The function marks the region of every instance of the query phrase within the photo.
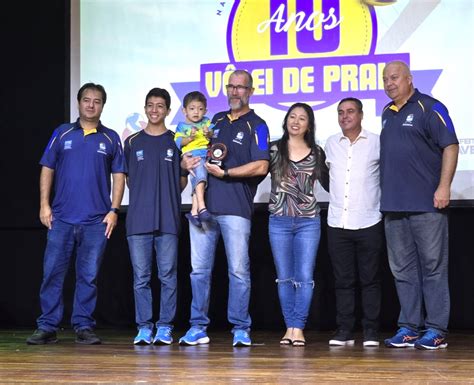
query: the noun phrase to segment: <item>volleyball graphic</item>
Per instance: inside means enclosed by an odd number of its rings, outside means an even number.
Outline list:
[[[135,112],[130,114],[129,114],[126,119],[124,131],[123,129],[121,137],[122,141],[123,141],[130,135],[141,130],[142,129],[146,126],[146,123],[143,118],[139,113]]]

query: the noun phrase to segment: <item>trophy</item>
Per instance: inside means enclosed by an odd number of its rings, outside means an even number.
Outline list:
[[[225,144],[221,143],[216,143],[211,146],[211,147],[209,151],[210,156],[209,163],[218,165],[219,167],[223,168],[223,160],[227,155],[227,148]]]

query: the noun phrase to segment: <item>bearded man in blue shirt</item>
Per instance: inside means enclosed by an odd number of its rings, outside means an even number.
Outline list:
[[[191,276],[192,295],[190,329],[180,340],[181,345],[193,345],[209,343],[207,328],[210,322],[208,315],[212,272],[218,239],[222,235],[227,257],[229,278],[228,319],[233,326],[233,346],[251,346],[250,334],[251,320],[248,309],[250,297],[250,261],[248,251],[254,198],[258,184],[268,172],[269,160],[269,131],[266,123],[249,106],[249,100],[254,90],[250,73],[242,70],[237,70],[232,73],[226,86],[230,110],[217,113],[212,120],[214,126],[210,152],[218,155],[216,160],[222,164],[207,162],[206,167],[209,176],[206,197],[206,206],[213,218],[201,227],[190,224],[191,258],[192,269]],[[191,171],[199,162],[198,157],[184,156],[181,167]]]

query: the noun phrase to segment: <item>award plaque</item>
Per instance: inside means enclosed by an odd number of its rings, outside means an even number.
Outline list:
[[[209,163],[218,165],[218,166],[222,168],[223,166],[223,161],[227,155],[227,148],[225,144],[221,143],[216,143],[211,146],[209,153],[210,155]]]

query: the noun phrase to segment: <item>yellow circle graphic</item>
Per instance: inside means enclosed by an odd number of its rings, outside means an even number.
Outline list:
[[[359,0],[339,0],[340,13],[338,21],[334,16],[321,14],[321,0],[308,0],[313,2],[313,13],[307,14],[296,9],[296,0],[289,0],[281,6],[285,14],[286,25],[281,21],[278,26],[275,22],[268,23],[272,17],[270,10],[270,0],[241,0],[236,10],[233,21],[231,41],[234,60],[239,61],[266,60],[275,60],[301,58],[365,55],[369,54],[376,35],[376,28],[373,24],[370,8]],[[338,33],[338,43],[336,48],[326,52],[308,53],[300,52],[297,46],[297,29],[306,28],[313,31],[314,42],[321,48],[325,45],[324,39],[327,34],[326,30],[337,23]],[[283,47],[285,54],[271,55],[271,29],[278,29],[286,36],[287,47]]]

